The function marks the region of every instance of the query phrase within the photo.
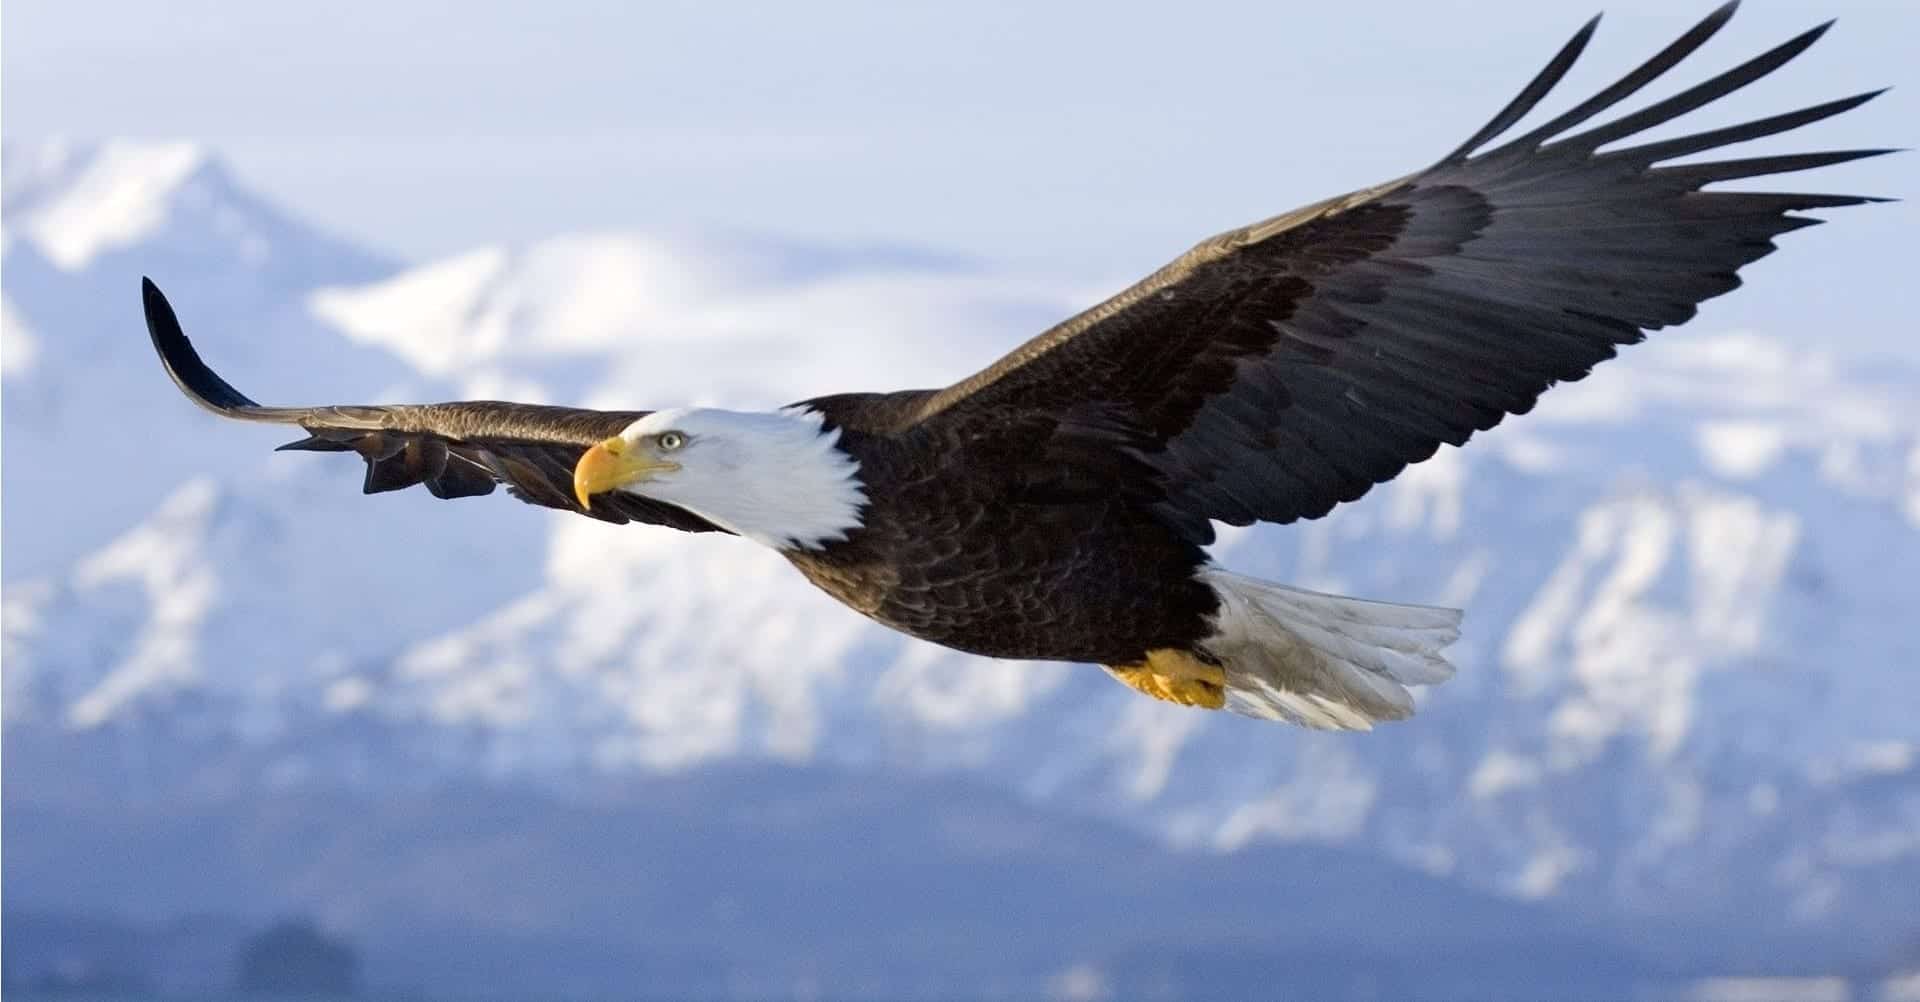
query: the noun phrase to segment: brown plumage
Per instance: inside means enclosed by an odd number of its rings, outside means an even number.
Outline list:
[[[1029,341],[987,369],[941,390],[848,394],[802,402],[857,465],[865,503],[845,533],[781,548],[809,579],[862,613],[913,636],[984,655],[1100,662],[1155,695],[1323,726],[1354,726],[1411,712],[1403,685],[1445,677],[1436,648],[1452,638],[1452,622],[1417,610],[1315,596],[1213,573],[1205,558],[1213,524],[1317,518],[1435,452],[1529,409],[1553,383],[1577,379],[1646,332],[1690,320],[1700,302],[1736,288],[1739,268],[1773,251],[1775,237],[1818,222],[1797,212],[1873,201],[1865,196],[1704,191],[1712,183],[1802,170],[1890,152],[1870,149],[1672,164],[1672,160],[1807,125],[1865,103],[1873,92],[1686,137],[1634,145],[1629,140],[1770,74],[1819,38],[1825,25],[1676,95],[1596,127],[1587,124],[1691,55],[1732,16],[1729,3],[1616,84],[1537,128],[1490,149],[1561,79],[1591,37],[1598,19],[1584,26],[1535,79],[1478,133],[1428,169],[1209,239],[1140,283]],[[569,485],[584,454],[651,413],[586,411],[486,401],[397,407],[261,408],[219,379],[194,354],[161,294],[148,283],[145,304],[155,344],[174,379],[196,402],[227,416],[305,426],[310,437],[288,448],[358,452],[368,463],[368,492],[421,484],[442,498],[488,493],[496,480],[533,504],[582,511]],[[735,527],[726,516],[621,489],[600,496],[586,514],[698,531]],[[1164,662],[1207,677],[1143,684],[1138,674]]]

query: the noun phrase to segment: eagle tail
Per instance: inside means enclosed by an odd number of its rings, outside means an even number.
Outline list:
[[[1225,709],[1251,717],[1284,720],[1319,729],[1369,730],[1375,722],[1410,717],[1416,707],[1407,686],[1437,684],[1451,678],[1455,670],[1440,652],[1459,637],[1461,610],[1380,602],[1324,594],[1209,568],[1199,575],[1220,597],[1214,634],[1203,643],[1206,653],[1219,661],[1224,671]]]

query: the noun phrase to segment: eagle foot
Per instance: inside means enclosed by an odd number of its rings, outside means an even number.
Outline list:
[[[1142,693],[1157,699],[1184,705],[1215,709],[1224,708],[1226,679],[1223,667],[1202,660],[1190,651],[1164,648],[1149,651],[1143,661],[1119,666],[1102,666],[1112,677]]]

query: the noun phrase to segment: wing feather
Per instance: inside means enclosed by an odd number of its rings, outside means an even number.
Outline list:
[[[1675,41],[1633,71],[1587,100],[1508,144],[1508,150],[1528,150],[1538,146],[1545,138],[1560,134],[1596,116],[1636,93],[1657,78],[1663,75],[1703,45],[1729,21],[1737,9],[1739,0],[1733,0],[1718,8]],[[1478,137],[1481,141],[1456,152],[1448,161],[1462,159],[1494,136]]]
[[[1796,212],[1878,201],[1864,196],[1702,190],[1719,182],[1806,170],[1894,152],[1869,148],[1668,165],[1669,160],[1799,128],[1857,107],[1878,94],[1873,92],[1677,138],[1600,151],[1701,108],[1779,69],[1821,38],[1829,22],[1665,99],[1596,126],[1588,123],[1674,68],[1722,28],[1735,10],[1729,2],[1621,79],[1530,132],[1481,153],[1535,108],[1584,50],[1594,31],[1590,22],[1482,130],[1424,171],[1213,237],[1129,289],[1038,336],[979,373],[923,398],[915,422],[961,426],[1000,411],[1096,406],[1133,422],[1142,457],[1163,483],[1163,512],[1184,532],[1210,538],[1209,519],[1237,524],[1318,517],[1402,469],[1532,406],[1554,383],[1576,379],[1649,331],[1690,320],[1701,302],[1739,286],[1738,269],[1773,251],[1776,236],[1819,222]]]
[[[705,520],[678,507],[624,493],[609,494],[584,513],[571,492],[571,471],[587,447],[619,432],[647,411],[598,411],[496,401],[469,401],[416,405],[288,407],[263,407],[238,391],[205,364],[184,333],[168,300],[150,280],[143,280],[143,301],[150,335],[167,374],[191,401],[223,418],[301,426],[308,436],[278,447],[283,450],[358,453],[366,463],[365,494],[381,493],[422,485],[435,497],[447,499],[485,495],[504,483],[511,495],[538,505],[581,513],[610,522],[642,521],[688,531],[722,531]]]

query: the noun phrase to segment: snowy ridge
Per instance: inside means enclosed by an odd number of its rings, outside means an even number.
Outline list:
[[[1147,702],[1087,667],[983,662],[881,631],[810,588],[777,557],[743,541],[592,523],[491,498],[445,503],[418,496],[359,497],[357,463],[265,453],[279,439],[194,414],[157,373],[139,331],[132,284],[98,271],[120,255],[104,237],[78,273],[17,225],[9,173],[7,455],[44,477],[7,477],[6,726],[102,730],[124,739],[197,727],[275,743],[278,767],[375,784],[428,760],[465,775],[564,784],[584,773],[680,769],[744,756],[877,769],[964,770],[1053,808],[1114,815],[1179,845],[1225,850],[1264,841],[1336,841],[1511,895],[1657,911],[1698,892],[1713,901],[1787,902],[1807,922],[1887,908],[1888,873],[1920,873],[1919,645],[1907,631],[1920,583],[1920,373],[1856,370],[1789,340],[1752,333],[1668,332],[1547,398],[1538,412],[1436,457],[1322,522],[1226,532],[1216,551],[1233,571],[1338,594],[1467,608],[1456,679],[1423,695],[1418,718],[1359,737],[1315,734]],[[303,281],[261,277],[241,243],[213,241],[177,205],[156,226],[98,226],[178,267],[161,278],[212,363],[268,403],[493,394],[611,406],[772,405],[814,394],[948,382],[1095,297],[906,257],[825,254],[646,234],[567,237],[388,272],[282,220],[271,226],[266,260],[317,261]],[[117,460],[149,492],[97,502],[65,442],[127,439],[92,410],[62,406],[75,386],[96,384],[152,421]],[[28,205],[72,205],[163,187],[158,166],[143,188],[35,182]],[[28,539],[36,513],[71,503],[88,512],[97,537]],[[373,766],[335,739],[359,724],[403,735]],[[15,341],[36,346],[16,369]]]
[[[159,229],[167,219],[166,203],[179,196],[196,173],[212,169],[207,153],[192,144],[112,142],[89,148],[58,141],[6,158],[8,214],[20,214],[9,225],[34,243],[49,260],[67,271],[80,270],[107,251],[136,244]],[[264,245],[253,243],[253,253],[264,253]]]
[[[5,223],[4,406],[8,470],[5,545],[7,575],[46,574],[70,564],[141,518],[190,477],[205,473],[228,477],[260,462],[204,435],[209,418],[181,406],[151,359],[129,349],[143,337],[139,314],[125,308],[144,273],[166,283],[170,276],[205,275],[191,296],[206,325],[199,343],[222,358],[241,385],[269,378],[291,396],[324,395],[338,381],[396,377],[392,360],[328,336],[300,303],[314,285],[369,281],[392,270],[387,262],[292,219],[238,187],[220,164],[196,146],[173,143],[49,143],[31,147],[11,142],[0,148],[5,179]],[[23,532],[37,512],[57,511],[68,532]],[[98,482],[102,470],[113,470],[113,484]],[[306,352],[316,349],[325,364],[313,365]]]
[[[796,251],[646,234],[564,236],[522,247],[486,247],[367,286],[324,289],[312,296],[314,312],[357,341],[387,349],[426,373],[457,382],[465,395],[508,395],[620,408],[642,398],[653,407],[714,404],[767,407],[846,389],[847,374],[870,374],[890,386],[938,385],[995,357],[1010,321],[1039,324],[1071,307],[1061,290],[985,275],[930,269],[916,260],[876,257],[859,267],[818,273]]]

